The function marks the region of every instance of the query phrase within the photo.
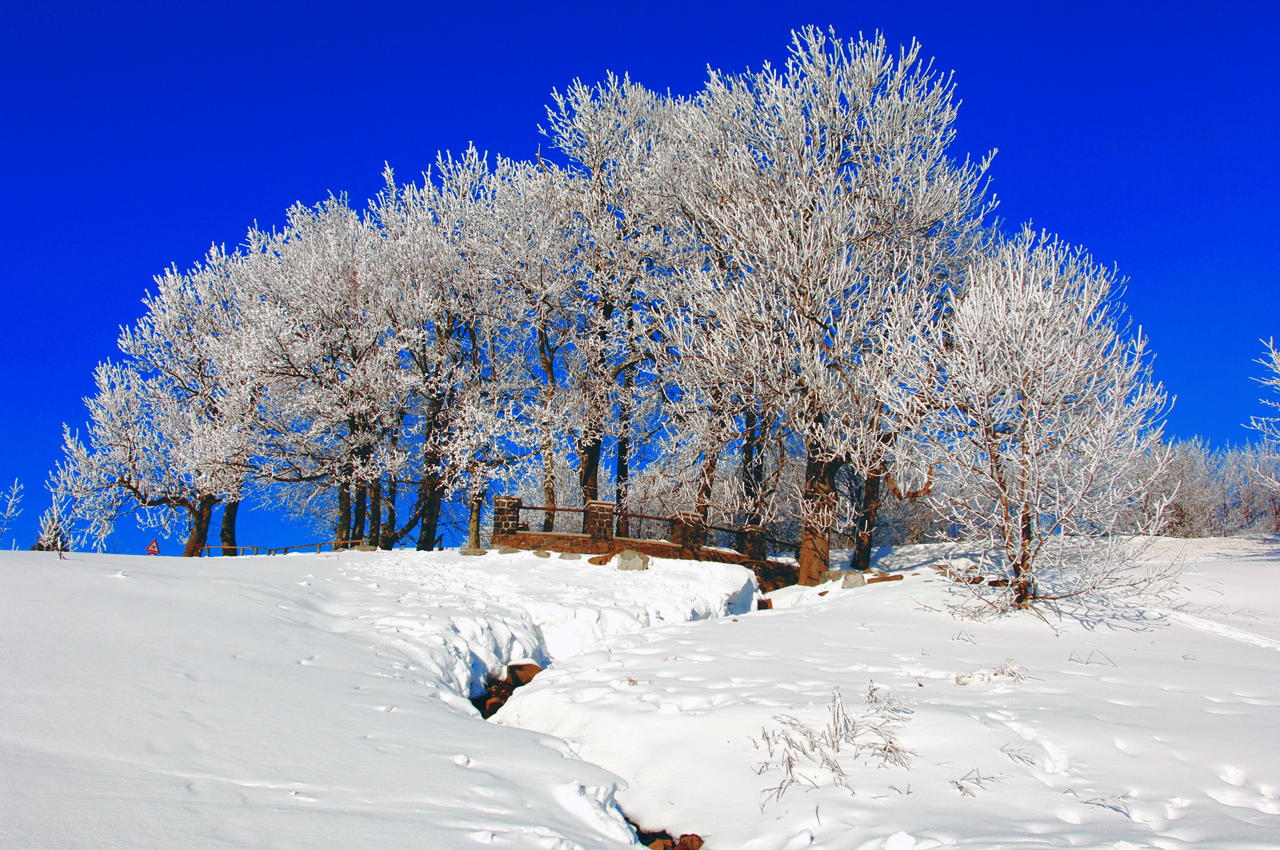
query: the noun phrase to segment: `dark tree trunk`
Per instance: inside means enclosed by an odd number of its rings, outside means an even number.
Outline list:
[[[358,485],[355,489],[353,495],[353,518],[351,536],[351,541],[362,541],[365,537],[365,525],[367,506],[367,491],[365,485]]]
[[[209,528],[214,506],[217,504],[217,499],[211,496],[207,496],[200,499],[195,506],[188,509],[191,521],[191,531],[184,547],[183,557],[199,557],[207,542]]]
[[[372,482],[369,488],[368,546],[381,547],[382,514],[381,497],[381,480]]]
[[[617,512],[615,524],[615,536],[630,537],[630,523],[626,514],[629,510],[629,482],[630,472],[629,457],[631,450],[631,414],[630,407],[625,399],[620,413],[619,434],[617,447],[616,476],[616,496]],[[630,385],[629,379],[624,385]]]
[[[433,474],[427,474],[420,486],[419,493],[421,512],[419,531],[416,547],[420,552],[435,549],[443,497],[442,489],[438,477]]]
[[[702,518],[705,524],[708,518],[709,507],[713,491],[719,456],[717,453],[711,452],[704,459],[701,472],[698,491],[696,495],[695,510]]]
[[[758,526],[762,524],[760,501],[764,486],[763,430],[752,410],[748,409],[744,413],[744,434],[742,472],[743,486],[749,508],[745,523],[749,526]]]
[[[236,532],[236,524],[240,503],[240,499],[233,499],[224,505],[221,521],[220,532],[220,540],[222,548],[221,555],[226,556],[238,556]]]
[[[468,538],[468,547],[477,550],[480,546],[480,520],[484,497],[483,493],[469,499]]]
[[[830,524],[834,517],[837,495],[835,480],[839,464],[835,460],[823,460],[811,446],[807,451],[803,496],[804,506],[799,557],[798,584],[812,586],[820,583],[822,573],[829,569],[830,557]]]
[[[555,509],[557,505],[555,439],[549,426],[543,436],[542,445],[544,507],[544,511],[541,530],[545,533],[553,533],[555,525]],[[543,404],[546,411],[551,409],[558,390],[558,383],[555,371],[555,352],[550,335],[544,325],[538,328],[538,340],[540,361],[546,382],[543,392]]]
[[[346,482],[338,484],[337,515],[335,526],[335,546],[345,548],[351,536],[351,521],[352,517],[350,485]]]
[[[395,480],[390,480],[388,484],[385,502],[385,514],[386,518],[381,527],[379,536],[381,548],[390,550],[408,529],[412,523],[408,523],[403,531],[398,531],[396,527],[397,519],[396,503],[398,494],[398,488]]]
[[[602,447],[602,436],[596,435],[582,442],[579,451],[580,475],[579,474],[583,503],[599,499],[599,469]]]
[[[871,563],[873,539],[878,515],[882,500],[882,487],[885,476],[884,469],[876,469],[865,476],[857,512],[855,544],[851,563],[853,569],[862,571],[869,570]]]

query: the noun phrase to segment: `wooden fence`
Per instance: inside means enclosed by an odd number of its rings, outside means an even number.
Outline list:
[[[347,549],[367,544],[367,537],[358,539],[327,541],[272,548],[244,545],[238,545],[234,547],[227,547],[220,545],[207,545],[201,548],[201,557],[209,557],[216,554],[221,556],[254,555],[273,555],[286,554],[292,551],[313,550],[319,554],[326,546],[334,550]]]

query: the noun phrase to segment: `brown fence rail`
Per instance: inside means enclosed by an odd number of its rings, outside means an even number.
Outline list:
[[[673,516],[660,516],[620,511],[615,509],[612,514],[614,520],[623,519],[668,523],[672,522]],[[537,513],[572,513],[585,514],[586,507],[567,508],[526,505],[521,504],[519,510]],[[797,552],[800,544],[795,541],[764,535],[764,541],[775,546],[780,550]],[[709,532],[713,531],[728,534],[738,538],[744,533],[743,527],[729,527],[708,524],[704,522],[699,525]]]
[[[221,545],[207,545],[201,548],[201,556],[210,557],[215,554],[223,555],[228,549],[238,555],[258,555],[262,554],[271,555],[285,554],[295,550],[305,550],[314,549],[316,553],[322,552],[325,546],[335,550],[345,549],[367,544],[367,538],[345,540],[327,541],[315,543],[300,544],[282,547],[264,547],[245,545],[239,545],[232,547],[225,547]]]

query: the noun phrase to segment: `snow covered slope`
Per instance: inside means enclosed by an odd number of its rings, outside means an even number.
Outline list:
[[[62,562],[47,553],[3,553],[0,561],[0,847],[237,847],[608,848],[634,845],[632,834],[611,802],[617,777],[575,758],[557,738],[482,722],[467,701],[488,672],[512,662],[556,660],[610,635],[654,625],[748,610],[754,602],[751,574],[735,566],[658,561],[646,572],[623,572],[577,560],[539,559],[527,553],[464,559],[452,553],[360,553],[202,560],[76,555]]]
[[[905,569],[905,580],[854,589],[786,589],[772,593],[777,609],[735,618],[670,626],[608,639],[595,651],[569,659],[518,692],[494,720],[561,736],[584,757],[624,777],[630,786],[618,796],[629,816],[648,829],[700,833],[708,850],[791,850],[803,847],[879,850],[1064,847],[1171,850],[1280,847],[1280,545],[1274,540],[1157,541],[1148,557],[1185,562],[1186,597],[1173,607],[1111,610],[1087,621],[1038,619],[1028,614],[984,623],[955,618],[949,610],[954,586],[929,569]],[[928,563],[940,549],[906,547],[881,562],[892,567]],[[912,753],[910,768],[888,764],[886,737]],[[854,726],[841,722],[842,703]]]

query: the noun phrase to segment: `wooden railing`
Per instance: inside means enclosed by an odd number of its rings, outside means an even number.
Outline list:
[[[329,547],[334,550],[347,549],[367,543],[367,538],[327,541],[294,545],[282,547],[262,547],[246,545],[239,545],[232,547],[227,547],[220,545],[207,545],[201,548],[201,556],[223,555],[229,549],[238,555],[258,555],[262,554],[271,555],[286,554],[292,551],[314,549],[316,553],[323,551],[324,547]]]

